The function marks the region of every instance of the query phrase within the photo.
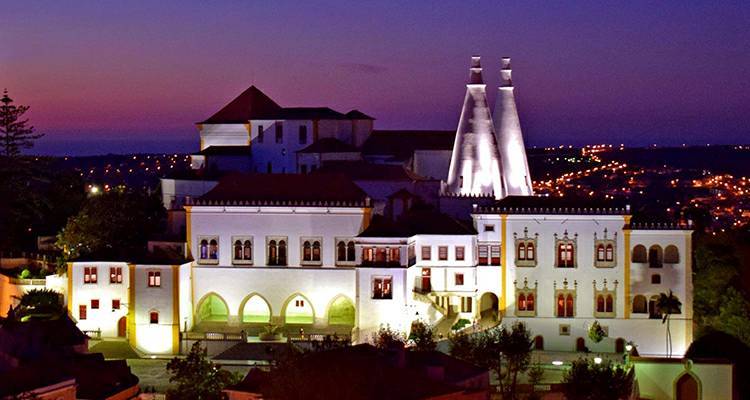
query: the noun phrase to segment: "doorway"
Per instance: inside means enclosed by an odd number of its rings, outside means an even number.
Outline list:
[[[122,338],[126,337],[127,327],[127,318],[128,317],[124,316],[118,320],[118,337],[122,337]]]

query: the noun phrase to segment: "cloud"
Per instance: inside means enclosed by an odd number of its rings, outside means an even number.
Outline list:
[[[372,64],[360,63],[350,63],[348,62],[339,64],[339,67],[346,70],[350,72],[370,74],[379,74],[384,72],[389,69],[386,67]]]

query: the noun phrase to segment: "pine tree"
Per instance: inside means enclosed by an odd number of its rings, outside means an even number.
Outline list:
[[[7,89],[5,89],[2,98],[0,98],[0,126],[0,155],[9,159],[16,158],[21,155],[21,150],[33,147],[34,140],[41,138],[44,134],[36,133],[33,126],[28,125],[29,119],[23,119],[23,115],[27,112],[30,106],[14,105],[12,100],[8,95]]]

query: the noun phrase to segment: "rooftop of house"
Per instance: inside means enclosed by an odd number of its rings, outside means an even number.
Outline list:
[[[192,205],[301,205],[350,206],[363,207],[367,202],[367,195],[350,179],[344,175],[319,173],[306,175],[296,174],[269,174],[235,173],[226,176],[219,181],[218,185],[204,195],[194,200]]]
[[[489,206],[478,206],[472,213],[479,214],[559,214],[580,215],[584,214],[615,215],[625,215],[630,214],[630,210],[629,206],[617,201],[604,201],[581,198],[558,197],[548,196],[508,196],[500,200]]]
[[[251,120],[347,120],[374,119],[357,110],[353,110],[345,114],[339,112],[327,107],[282,107],[259,89],[255,86],[251,86],[232,100],[217,112],[198,124],[244,124]]]
[[[197,155],[210,156],[251,156],[251,146],[246,145],[244,146],[210,146],[204,149],[197,153]]]
[[[358,237],[379,237],[383,238],[392,237],[405,238],[420,234],[425,235],[475,235],[477,232],[472,226],[457,220],[445,214],[432,210],[412,209],[394,220],[378,215],[374,216],[370,224]]]
[[[373,130],[371,134],[362,146],[363,155],[372,156],[389,156],[396,160],[406,160],[410,158],[416,150],[441,150],[452,151],[455,139],[455,131],[437,130]]]
[[[351,153],[353,152],[358,153],[359,149],[352,145],[335,138],[324,138],[318,140],[306,147],[296,152],[299,153]]]
[[[354,181],[416,181],[425,179],[406,168],[402,165],[378,164],[361,161],[326,161],[322,165],[314,174],[342,174],[347,176]]]

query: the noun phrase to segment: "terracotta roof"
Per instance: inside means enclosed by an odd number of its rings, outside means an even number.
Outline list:
[[[489,206],[481,206],[476,208],[473,212],[479,214],[496,214],[558,214],[579,215],[583,214],[616,215],[626,215],[630,214],[629,206],[617,201],[600,201],[583,198],[576,198],[544,196],[508,196]]]
[[[323,138],[296,152],[299,153],[335,153],[358,152],[360,151],[354,146],[335,138]]]
[[[251,146],[245,145],[247,146],[210,146],[197,153],[198,155],[211,156],[238,156],[251,155]]]
[[[455,138],[455,131],[435,130],[374,130],[363,145],[362,150],[363,154],[373,156],[384,155],[391,156],[398,160],[405,160],[411,157],[415,150],[452,150]]]
[[[423,180],[426,179],[410,171],[402,165],[377,164],[360,161],[327,161],[314,173],[330,173],[343,174],[355,181],[365,180],[386,181],[410,181]]]
[[[455,219],[445,214],[430,210],[410,210],[395,221],[389,219],[378,215],[373,218],[368,228],[358,235],[358,237],[394,237],[405,238],[420,234],[451,235],[474,235],[477,233],[474,228]]]
[[[328,107],[282,107],[255,86],[251,86],[209,118],[199,123],[202,124],[231,124],[246,123],[250,120],[309,120],[322,119],[326,120],[373,119],[354,109],[345,115]]]
[[[216,187],[193,202],[194,205],[301,205],[344,206],[360,207],[365,206],[367,195],[346,176],[339,174],[311,174],[307,175],[293,174],[251,174],[235,173],[221,179]]]

